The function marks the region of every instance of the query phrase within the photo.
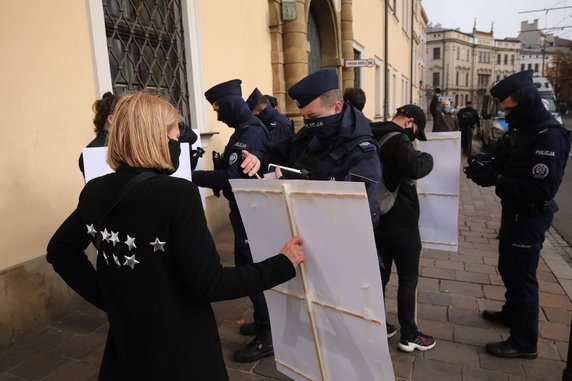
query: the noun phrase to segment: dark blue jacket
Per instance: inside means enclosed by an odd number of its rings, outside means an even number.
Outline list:
[[[516,212],[534,216],[540,214],[553,213],[559,208],[553,200],[561,183],[570,149],[571,139],[570,132],[554,119],[550,113],[544,108],[537,90],[533,87],[523,87],[521,91],[521,98],[517,109],[510,112],[506,119],[510,121],[509,131],[502,136],[497,153],[497,167],[501,175],[497,178],[496,193],[501,199],[503,207],[511,209]]]
[[[253,152],[262,162],[263,170],[270,163],[306,170],[309,172],[307,179],[314,180],[359,181],[364,182],[369,202],[372,221],[375,227],[379,221],[379,205],[375,197],[377,185],[381,178],[381,164],[378,154],[378,147],[372,136],[371,128],[367,120],[362,113],[349,104],[345,104],[341,114],[337,129],[330,139],[325,141],[305,127],[299,130],[295,135],[258,151]]]
[[[228,142],[223,155],[226,168],[218,169],[210,171],[193,171],[192,178],[193,182],[199,186],[214,189],[221,189],[226,198],[230,201],[234,201],[234,197],[231,190],[229,179],[247,177],[240,167],[242,160],[242,150],[246,150],[250,152],[256,151],[261,149],[268,144],[270,140],[270,136],[268,131],[262,122],[254,116],[242,98],[238,96],[228,96],[219,98],[219,106],[225,123],[230,127],[235,129]]]
[[[271,104],[268,104],[264,110],[257,116],[265,125],[269,131],[270,135],[270,144],[273,144],[281,140],[288,138],[294,134],[293,124],[292,121],[282,114],[277,110],[273,108]]]

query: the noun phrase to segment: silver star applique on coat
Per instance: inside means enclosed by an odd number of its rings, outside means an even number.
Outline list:
[[[135,242],[134,244],[135,238],[133,237],[129,237],[131,236],[127,235],[127,241],[126,239],[125,243],[128,247],[130,252],[133,248],[136,248]]]
[[[89,225],[86,225],[87,229],[87,233],[92,235],[94,237],[96,236],[97,232],[95,229],[93,224]]]
[[[119,268],[121,265],[121,264],[118,257],[114,254],[113,253],[113,258],[115,263]]]
[[[120,240],[118,237],[119,234],[120,233],[111,231],[111,237],[109,238],[109,242],[112,242],[114,246],[121,241]]]
[[[149,242],[150,245],[153,246],[153,252],[155,252],[160,251],[165,252],[164,248],[164,244],[165,246],[166,242],[161,242],[157,236],[154,242]]]
[[[135,259],[135,254],[133,254],[133,255],[129,257],[124,255],[125,261],[124,266],[128,266],[132,269],[134,269],[135,265],[141,263]]]
[[[108,257],[105,253],[104,251],[102,254],[106,263],[107,263],[108,266],[109,264],[109,262]]]
[[[110,233],[108,232],[107,231],[105,227],[104,231],[101,232],[102,236],[102,239],[107,242],[109,242]]]

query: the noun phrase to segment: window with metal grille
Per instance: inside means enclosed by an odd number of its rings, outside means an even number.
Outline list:
[[[181,4],[180,0],[104,0],[104,15],[113,89],[118,94],[128,91],[146,90],[166,98],[181,111],[187,123],[190,124],[187,79]]]

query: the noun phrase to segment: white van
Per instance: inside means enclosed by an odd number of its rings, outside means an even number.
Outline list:
[[[555,93],[551,83],[546,77],[535,76],[533,79],[534,84],[536,85],[538,89],[542,99],[545,106],[551,113],[559,123],[562,123],[561,111],[556,99]]]

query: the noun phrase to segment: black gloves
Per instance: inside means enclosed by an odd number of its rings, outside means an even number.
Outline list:
[[[464,172],[467,176],[467,177],[480,186],[487,187],[496,185],[497,180],[499,173],[494,164],[494,157],[488,153],[481,153],[474,156],[470,156],[468,159],[469,166],[464,168]]]

